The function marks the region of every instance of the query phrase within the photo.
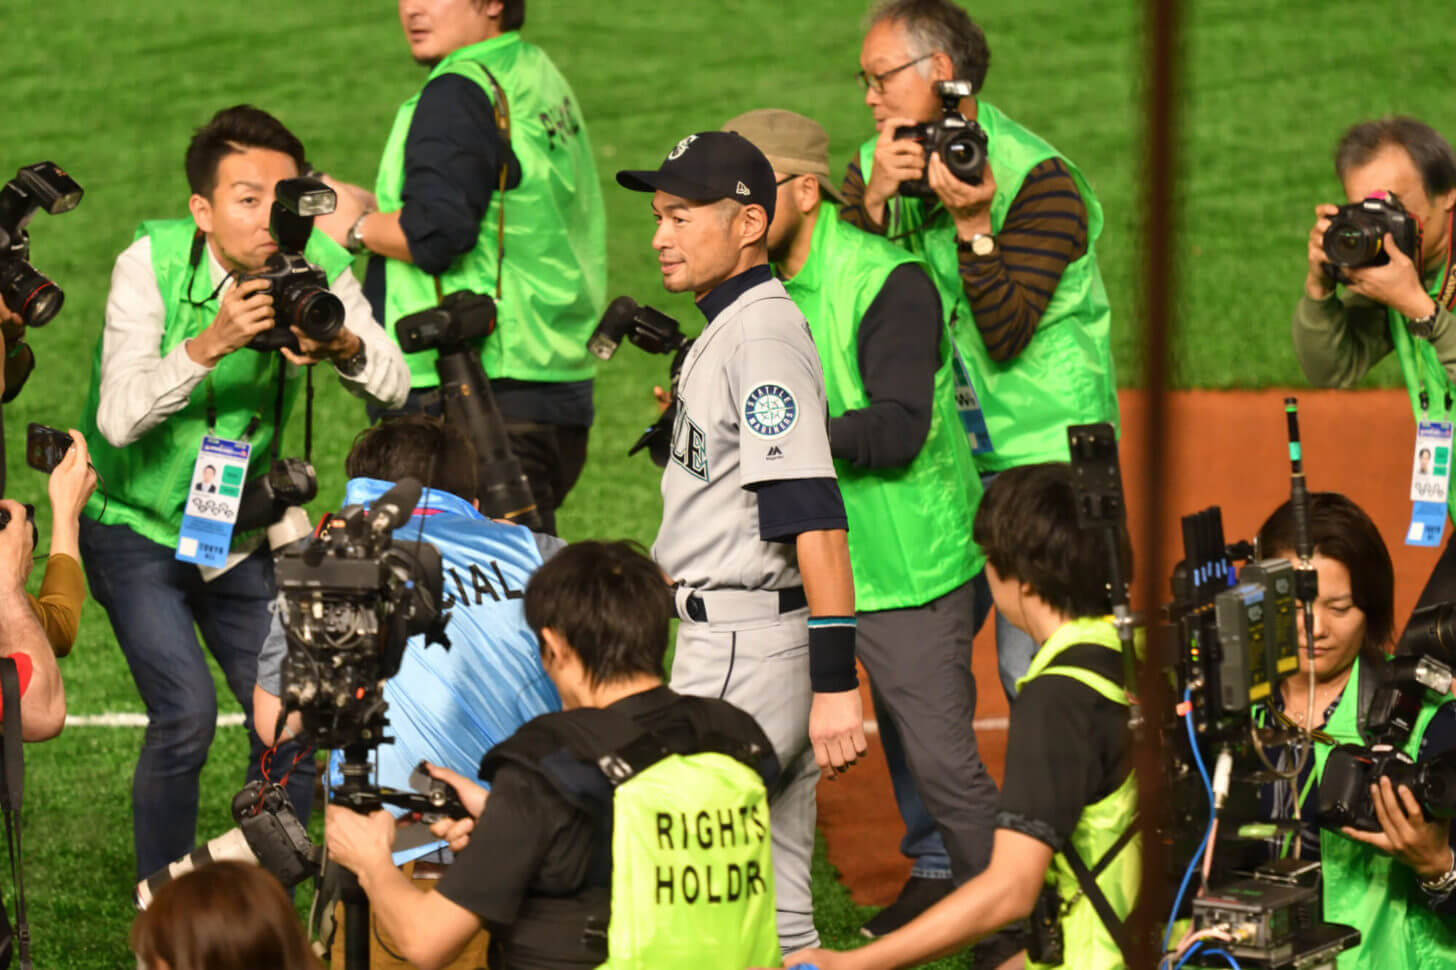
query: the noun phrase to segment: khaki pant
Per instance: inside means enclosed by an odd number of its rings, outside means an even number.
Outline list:
[[[371,909],[370,970],[411,970],[413,966],[401,957],[387,933],[374,917]],[[487,954],[489,935],[484,929],[471,938],[460,955],[446,966],[445,970],[485,970],[487,966]],[[338,903],[335,909],[336,924],[339,928],[332,951],[332,970],[344,970],[345,960],[343,903]],[[421,892],[434,891],[439,875],[437,868],[427,876],[415,875],[416,864],[412,862],[401,868]]]

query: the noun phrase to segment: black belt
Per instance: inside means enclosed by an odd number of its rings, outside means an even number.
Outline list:
[[[804,587],[798,586],[778,590],[778,614],[790,613],[805,608],[808,604]],[[687,616],[685,618],[700,622],[708,622],[709,618],[706,604],[697,593],[692,593],[686,599],[685,604]]]

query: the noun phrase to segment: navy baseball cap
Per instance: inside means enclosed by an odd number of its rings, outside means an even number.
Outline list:
[[[772,221],[775,209],[776,189],[772,166],[762,152],[749,141],[735,132],[708,131],[690,135],[678,142],[657,170],[624,170],[617,173],[617,183],[628,189],[641,192],[661,191],[695,201],[708,202],[729,198],[744,204],[757,204],[764,208],[768,219]]]

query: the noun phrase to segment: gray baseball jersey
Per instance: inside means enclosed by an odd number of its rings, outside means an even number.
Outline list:
[[[687,355],[680,376],[671,456],[662,477],[663,519],[652,553],[671,578],[697,589],[778,589],[802,585],[794,544],[760,540],[757,496],[747,486],[779,480],[835,477],[827,431],[827,407],[822,368],[806,321],[778,279],[769,279],[746,290],[710,322]]]

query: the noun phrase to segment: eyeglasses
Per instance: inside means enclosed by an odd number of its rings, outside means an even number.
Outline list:
[[[856,75],[860,82],[862,87],[883,94],[885,81],[892,76],[922,61],[934,56],[933,52],[918,57],[887,71],[877,74],[871,74],[862,69]]]
[[[790,181],[798,177],[798,175],[787,175],[775,182],[775,187],[780,187]]]

